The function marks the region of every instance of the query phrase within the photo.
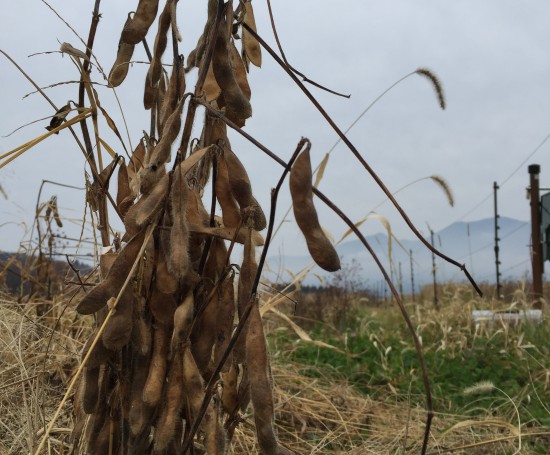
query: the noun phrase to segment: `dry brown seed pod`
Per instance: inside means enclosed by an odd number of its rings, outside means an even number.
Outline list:
[[[76,309],[80,314],[91,314],[97,311],[106,305],[108,299],[114,296],[117,296],[132,267],[143,244],[145,235],[145,231],[141,231],[133,237],[121,251],[114,262],[105,280],[93,288],[83,299],[77,306]]]
[[[187,73],[193,69],[194,67],[198,66],[196,56],[197,58],[197,48],[195,48],[188,54],[187,61],[187,65],[185,68],[185,73]],[[199,42],[201,38],[202,40],[202,35],[199,39]]]
[[[130,190],[132,195],[134,199],[139,195],[140,189],[140,184],[138,176],[138,172],[143,166],[145,158],[145,145],[141,139],[138,145],[132,155],[127,167],[127,171]]]
[[[215,184],[216,197],[221,207],[223,223],[224,227],[235,228],[241,225],[241,216],[237,202],[232,194],[227,166],[224,156],[222,154],[217,161],[217,174]]]
[[[173,322],[173,317],[177,304],[173,294],[166,294],[159,291],[155,283],[153,286],[148,303],[151,311],[156,321],[167,326],[171,326]]]
[[[246,69],[242,59],[233,41],[230,46],[230,60],[232,65],[235,70],[235,76],[238,84],[244,96],[249,100],[251,99],[251,90],[248,82]]]
[[[99,454],[118,453],[119,441],[120,422],[111,416],[108,416],[105,420],[102,428],[90,453]]]
[[[107,363],[112,360],[114,352],[107,349],[99,340],[95,345],[85,365],[89,368],[95,368]],[[81,355],[82,361],[88,353],[89,349],[97,335],[97,331],[93,331],[87,341],[85,345]]]
[[[155,245],[154,236],[151,236],[146,247],[139,270],[139,274],[137,278],[137,290],[136,294],[146,298],[150,295],[150,291],[152,284],[153,275],[156,267]],[[146,304],[141,307],[146,309]]]
[[[159,0],[140,0],[133,18],[125,24],[121,36],[121,40],[126,43],[135,45],[142,41],[145,37],[149,28],[155,19],[157,14]]]
[[[226,29],[225,33],[229,40],[232,36],[233,24],[234,11],[233,6],[233,2],[229,1],[225,4],[225,15]]]
[[[206,453],[213,455],[225,455],[227,451],[228,440],[227,431],[224,427],[222,420],[222,413],[219,406],[211,406],[205,414],[203,426],[205,433],[205,443]]]
[[[238,408],[241,412],[245,412],[250,402],[250,381],[248,373],[248,367],[246,363],[242,364],[240,379],[237,392],[237,404]]]
[[[97,406],[99,398],[99,384],[100,366],[91,367],[89,366],[84,369],[84,375],[82,379],[80,397],[83,411],[87,414],[92,414],[95,410]]]
[[[198,323],[195,327],[194,334],[194,342],[192,345],[192,352],[198,368],[201,373],[205,373],[211,363],[212,355],[212,349],[216,340],[218,308],[219,299],[218,292],[214,292],[208,301],[204,302],[205,307]],[[204,290],[206,294],[209,288]],[[206,295],[202,298],[206,299]]]
[[[163,206],[167,193],[168,193],[169,181],[168,175],[164,175],[150,193],[144,196],[128,210],[124,220],[126,231],[128,235],[134,235],[144,229],[153,219],[158,212]]]
[[[177,23],[177,8],[176,8],[178,0],[174,0],[170,2],[171,22],[171,26],[177,41],[181,42],[183,39],[179,31],[179,29]]]
[[[238,405],[237,394],[238,371],[236,366],[230,363],[230,368],[226,373],[222,372],[221,376],[223,383],[222,399],[222,403],[223,409],[226,414],[231,415],[236,411]]]
[[[167,0],[164,8],[159,17],[157,34],[155,40],[153,57],[146,78],[152,86],[156,86],[160,79],[162,72],[162,64],[161,59],[166,49],[168,40],[167,35],[171,23],[172,15],[172,9],[171,7],[175,0]]]
[[[119,168],[117,183],[118,183],[117,198],[116,197],[117,206],[122,216],[124,217],[129,209],[133,204],[134,200],[134,196],[130,188],[130,183],[129,181],[128,170],[126,165],[123,161]]]
[[[206,186],[210,180],[211,174],[211,170],[213,167],[214,153],[210,153],[205,155],[189,173],[187,180],[193,188],[195,190],[200,194],[203,194]],[[195,151],[191,151],[191,156],[197,152]]]
[[[206,239],[205,235],[201,234],[196,231],[191,230],[191,223],[189,226],[190,230],[189,243],[189,258],[192,270],[197,270],[202,256],[203,247]],[[198,196],[195,196],[195,191],[191,191],[189,199],[188,218],[194,217],[197,218],[202,217],[203,213],[199,213],[198,211],[193,212],[191,208],[192,204],[195,200],[200,199]],[[208,224],[209,216],[207,213],[206,219],[196,219],[202,223]],[[200,201],[201,207],[204,209],[202,205],[202,201]]]
[[[194,301],[193,292],[189,292],[181,304],[177,308],[173,316],[173,324],[174,328],[171,343],[171,353],[178,351],[178,347],[184,343],[188,338],[190,334],[189,330],[190,330],[193,319]]]
[[[107,349],[117,350],[125,346],[130,341],[132,332],[133,322],[133,294],[131,289],[127,289],[122,295],[115,309],[114,313],[108,321],[102,334],[102,339],[103,343]],[[113,296],[107,303],[108,307],[113,304],[117,300]]]
[[[210,31],[214,24],[217,12],[218,4],[218,0],[208,0],[208,4],[207,21],[204,27],[203,32],[199,38],[196,47],[188,56],[188,65],[185,70],[185,72],[189,72],[194,67],[201,67],[203,55],[206,47],[208,37],[210,36]]]
[[[118,46],[117,57],[109,74],[108,81],[110,87],[117,87],[123,82],[127,75],[129,68],[129,63],[131,60],[134,50],[135,45],[126,43],[122,40],[121,36]],[[124,27],[128,26],[132,20],[129,13]]]
[[[193,225],[208,226],[209,224],[210,217],[209,213],[205,209],[204,205],[199,193],[196,189],[189,190],[188,199],[187,214],[186,214],[189,225]]]
[[[155,276],[155,286],[161,293],[166,294],[172,294],[176,291],[178,283],[175,276],[169,271],[166,260],[165,254],[157,254],[157,262]]]
[[[157,97],[158,89],[158,85],[154,85],[149,77],[146,76],[144,86],[144,95],[143,99],[144,107],[147,110],[151,109],[155,104]]]
[[[146,404],[153,408],[157,406],[161,398],[166,375],[168,354],[169,350],[169,332],[167,327],[163,324],[157,323],[154,328],[153,343],[153,349],[147,378],[143,388],[142,398]]]
[[[131,179],[131,172],[135,176],[139,170],[143,167],[145,163],[146,149],[143,138],[141,139],[133,152],[128,165],[129,176]],[[138,192],[135,192],[134,195],[137,196]]]
[[[153,151],[150,161],[150,166],[162,166],[170,160],[171,147],[178,135],[181,127],[181,115],[184,102],[184,98],[178,102],[176,107],[167,120],[163,131],[163,135]]]
[[[215,77],[212,64],[211,62],[205,78],[202,88],[206,101],[211,102],[217,99],[221,95],[222,91]]]
[[[248,59],[253,64],[258,67],[261,67],[262,60],[261,57],[261,47],[257,40],[243,27],[242,30],[243,54],[243,59]],[[256,31],[256,27],[253,9],[251,0],[246,0],[245,5],[246,10],[244,18],[244,22],[253,30]]]
[[[137,175],[138,185],[138,191],[141,192],[142,196],[149,196],[156,187],[159,182],[167,175],[165,165],[160,165],[150,164],[140,169]]]
[[[101,254],[100,257],[100,267],[101,275],[103,278],[107,276],[118,255],[118,254],[115,253],[111,251]]]
[[[134,307],[133,316],[132,345],[134,350],[141,356],[146,356],[150,353],[152,341],[150,321],[146,320],[144,314],[145,298],[141,296],[136,295],[135,299],[136,299]]]
[[[240,318],[248,306],[250,301],[253,283],[258,267],[255,256],[255,247],[252,236],[253,230],[248,227],[248,235],[244,245],[243,260],[241,265],[241,269],[239,277],[238,296],[238,312]]]
[[[215,336],[214,355],[214,365],[218,365],[225,351],[229,344],[232,334],[235,315],[234,277],[234,274],[231,270],[224,279],[221,284],[220,300],[218,304],[217,313],[217,328]],[[222,368],[221,372],[229,372],[232,362],[232,355],[230,354]]]
[[[143,392],[150,368],[150,360],[148,356],[137,355],[133,357],[133,372],[130,387],[130,405],[128,417],[131,435],[135,437],[139,435],[144,431],[150,416],[151,411],[148,408],[143,399]]]
[[[101,430],[108,416],[108,410],[107,399],[112,388],[112,384],[108,374],[104,373],[99,383],[99,397],[97,401],[97,406],[89,421],[86,429],[85,438],[87,442],[89,453],[98,453],[93,450]]]
[[[239,319],[241,318],[251,301],[253,283],[258,268],[255,257],[255,248],[252,241],[252,229],[248,228],[249,234],[247,240],[244,245],[244,254],[239,277],[238,292],[238,302],[237,306]],[[237,341],[235,346],[234,353],[237,363],[243,363],[245,356],[245,345],[246,333],[248,329],[248,322],[244,327],[243,332]]]
[[[324,233],[320,225],[315,207],[313,203],[312,180],[312,174],[309,150],[309,145],[297,158],[292,167],[289,181],[295,217],[296,221],[306,240],[308,249],[313,259],[319,266],[328,271],[332,272],[340,269],[340,261],[337,253],[334,247]]]
[[[159,113],[165,97],[169,80],[168,73],[163,69],[162,68],[161,75],[159,81],[159,90],[157,100],[157,112]],[[159,119],[160,115],[157,115],[157,122]],[[159,138],[161,136],[160,132],[159,134]]]
[[[181,60],[179,65],[173,65],[172,71],[164,99],[161,108],[159,117],[161,126],[159,129],[159,135],[162,137],[166,122],[175,109],[178,103],[178,91],[181,97],[185,90],[185,81],[183,67],[183,60]],[[183,83],[183,92],[181,89]]]
[[[213,238],[204,270],[203,277],[209,279],[212,284],[216,284],[223,275],[225,271],[227,259],[227,249],[223,240],[219,238]]]
[[[163,256],[166,262],[166,266],[168,266],[169,257],[170,251],[170,235],[172,228],[173,224],[172,217],[172,212],[170,198],[169,196],[165,204],[165,208],[162,219],[156,234],[156,243],[158,247],[158,255]]]
[[[274,408],[272,392],[272,385],[268,376],[269,366],[267,355],[267,348],[260,314],[258,300],[253,305],[249,318],[246,339],[246,358],[249,380],[250,395],[254,410],[254,416],[258,441],[263,453],[278,455],[288,455],[293,453],[282,446],[277,439],[274,428]]]
[[[256,200],[253,196],[249,178],[245,168],[235,154],[230,149],[224,148],[224,156],[227,166],[231,190],[232,194],[239,204],[242,218],[244,216],[244,212],[248,211],[248,218],[245,218],[250,226],[257,231],[263,230],[267,225],[266,216]]]
[[[189,235],[187,219],[188,195],[189,192],[187,182],[183,174],[180,163],[173,172],[173,179],[170,194],[170,199],[172,215],[172,227],[170,231],[168,257],[167,265],[170,272],[175,278],[177,282],[181,282],[187,274],[190,266],[189,255]]]
[[[222,91],[225,104],[225,116],[240,127],[244,126],[246,119],[252,116],[252,111],[250,103],[243,94],[237,82],[234,70],[231,65],[229,54],[230,54],[230,40],[227,34],[227,24],[225,18],[220,23],[214,47],[212,61],[212,65],[215,78]]]
[[[192,353],[190,349],[185,349],[183,353],[183,380],[185,387],[185,392],[190,405],[193,416],[196,416],[200,409],[204,398],[204,386],[203,379],[200,373]]]
[[[205,111],[205,118],[203,130],[201,137],[201,142],[203,146],[216,145],[224,145],[228,147],[231,146],[227,137],[227,126],[221,119],[207,111]],[[211,104],[214,108],[218,108],[217,104],[215,101]]]
[[[173,357],[168,378],[164,403],[160,411],[160,416],[156,426],[155,438],[155,452],[161,452],[165,450],[173,439],[175,433],[176,425],[183,402],[184,394],[182,354],[179,350]]]

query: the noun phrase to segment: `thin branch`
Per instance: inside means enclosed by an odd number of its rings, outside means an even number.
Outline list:
[[[43,121],[49,119],[51,119],[55,114],[42,118],[32,121],[20,126],[12,131],[8,134],[6,135],[1,136],[5,138],[9,137],[18,131],[26,127]]]
[[[302,138],[296,148],[288,163],[284,165],[285,168],[276,187],[271,191],[271,204],[269,224],[264,245],[253,284],[251,294],[256,295],[261,275],[269,248],[272,237],[274,225],[277,200],[280,189],[284,181],[294,162],[304,146],[309,150],[311,146],[311,142],[306,138]]]
[[[86,56],[90,58],[95,38],[95,35],[100,18],[99,11],[100,0],[96,0],[92,17],[88,39],[86,46]],[[86,121],[84,120],[80,123],[87,154],[86,155],[91,167],[96,167],[95,159],[93,155],[93,148],[89,132]],[[82,108],[84,105],[85,83],[84,73],[82,74],[80,81],[78,95],[78,106]],[[89,60],[85,60],[82,67],[82,71],[83,73],[89,71],[90,65]],[[101,220],[101,224],[106,226],[105,220]],[[104,234],[102,235],[102,240],[105,242]],[[108,246],[108,243],[103,245],[104,246]]]
[[[78,84],[81,82],[79,81],[63,81],[65,82],[60,82],[48,85],[40,88],[44,90],[56,87],[61,85],[74,84]],[[21,98],[24,99],[32,95],[39,93],[38,90],[36,90],[26,94]],[[92,85],[96,85],[101,86],[108,87],[107,84],[102,83],[98,82],[92,82]]]
[[[350,94],[346,95],[342,93],[332,90],[310,79],[302,73],[293,67],[288,61],[284,52],[278,36],[272,11],[271,4],[270,0],[267,0],[267,4],[273,33],[279,50],[286,66],[293,72],[297,74],[303,78],[303,81],[311,84],[323,90],[338,96],[350,99],[351,95]],[[247,28],[248,31],[248,25]]]

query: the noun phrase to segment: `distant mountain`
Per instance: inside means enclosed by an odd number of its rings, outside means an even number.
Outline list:
[[[495,282],[496,277],[494,247],[494,220],[490,218],[471,222],[456,222],[433,234],[435,246],[444,254],[459,262],[464,264],[477,281]],[[530,236],[530,223],[506,217],[500,217],[499,222],[500,252],[500,263],[501,279],[517,279],[530,270],[529,252]],[[430,251],[417,239],[400,239],[392,242],[392,274],[396,281],[399,274],[399,263],[401,263],[404,292],[408,293],[411,289],[411,262],[409,252],[412,251],[415,286],[416,291],[419,287],[432,282],[432,259]],[[355,261],[360,265],[360,275],[366,286],[374,287],[383,279],[372,259],[359,240],[351,240],[338,245],[337,250],[343,263],[348,265]],[[271,270],[285,270],[296,273],[312,262],[310,256],[285,256],[282,260],[271,258],[269,263]],[[365,237],[389,273],[388,238],[384,232]],[[436,272],[439,282],[454,281],[464,281],[465,277],[459,269],[436,256]],[[318,279],[311,273],[304,283],[314,285],[319,283]],[[323,277],[329,277],[327,273],[317,267],[312,271]],[[283,279],[290,279],[288,273]]]
[[[36,256],[32,257],[25,254],[17,253],[12,253],[0,251],[0,286],[5,285],[8,290],[15,293],[19,293],[23,283],[23,293],[28,293],[31,289],[30,281],[26,278],[27,270],[30,270],[31,276],[36,276],[37,271],[35,262]],[[65,275],[69,269],[69,267],[66,261],[53,260],[52,263],[53,269],[58,277],[66,276]],[[75,261],[73,265],[75,269],[80,271],[83,275],[91,271],[91,266],[79,261]]]

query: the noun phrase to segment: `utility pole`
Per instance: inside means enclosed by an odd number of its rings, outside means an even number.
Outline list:
[[[398,267],[399,265],[399,292],[402,303],[403,301],[403,283],[402,268],[402,264],[399,260]]]
[[[468,246],[470,262],[470,266],[471,274],[474,275],[474,269],[472,257],[471,241],[470,234],[470,225],[471,224],[467,223],[467,230]]]
[[[436,268],[435,259],[435,255],[432,251],[432,268],[433,280],[434,302],[434,307],[439,310],[439,304],[437,294],[437,289]],[[430,228],[431,241],[431,245],[434,246],[434,233],[432,229]]]
[[[499,257],[499,239],[498,235],[499,227],[498,221],[499,217],[498,213],[497,196],[497,190],[500,188],[495,180],[493,187],[494,191],[494,226],[495,244],[494,249],[495,255],[496,277],[496,297],[499,301],[501,296],[500,273],[499,268],[500,264]]]
[[[412,250],[411,248],[409,252],[410,254],[410,265],[411,283],[412,301],[415,302],[415,293],[414,276],[413,259],[413,255]]]
[[[531,235],[532,239],[531,246],[531,255],[533,279],[532,278],[533,286],[532,292],[533,296],[533,307],[537,309],[542,308],[542,299],[543,293],[542,282],[543,260],[541,238],[540,232],[541,226],[540,204],[539,191],[539,183],[540,165],[534,164],[528,166],[528,171],[530,175],[530,187],[531,225]]]

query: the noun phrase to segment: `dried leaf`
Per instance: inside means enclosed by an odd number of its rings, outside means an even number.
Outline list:
[[[89,62],[89,58],[86,54],[86,53],[78,49],[74,48],[71,44],[65,42],[61,44],[60,50],[61,52],[72,56],[78,58],[82,59]]]
[[[70,102],[59,109],[54,115],[51,119],[49,126],[44,127],[49,131],[50,131],[60,126],[65,120],[67,116],[71,110]],[[59,131],[55,133],[55,134],[59,134]]]
[[[247,59],[257,67],[261,67],[262,60],[261,55],[261,47],[257,40],[243,27],[242,32],[243,50],[243,54],[245,54]],[[256,32],[256,25],[251,0],[247,0],[245,4],[246,11],[245,13],[244,22],[252,29]]]

